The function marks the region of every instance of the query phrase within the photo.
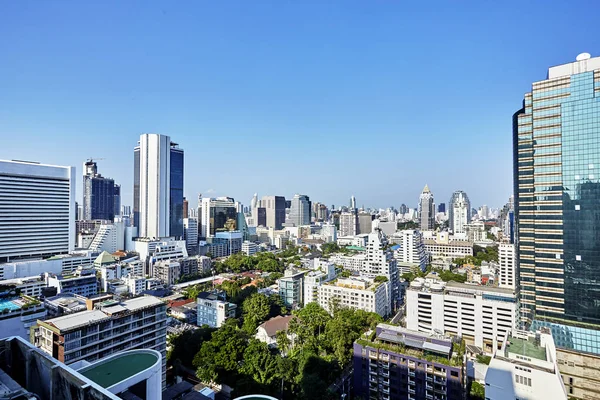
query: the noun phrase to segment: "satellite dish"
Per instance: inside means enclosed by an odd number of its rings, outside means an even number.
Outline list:
[[[577,61],[581,61],[586,60],[591,58],[591,55],[588,53],[580,53],[576,58]]]

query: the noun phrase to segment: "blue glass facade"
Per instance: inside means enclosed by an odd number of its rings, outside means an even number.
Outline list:
[[[184,176],[184,155],[183,150],[176,148],[171,148],[170,153],[170,197],[169,201],[170,221],[170,236],[183,237],[183,220]]]
[[[84,220],[108,220],[112,221],[114,218],[114,180],[97,176],[84,176]]]

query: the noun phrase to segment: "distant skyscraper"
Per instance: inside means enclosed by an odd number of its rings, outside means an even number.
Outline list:
[[[471,221],[471,207],[469,199],[466,193],[460,190],[454,192],[451,197],[449,204],[448,216],[449,222],[449,229],[455,234],[465,233],[465,225]]]
[[[188,201],[184,196],[183,201],[183,216],[184,220],[189,217],[189,203]],[[184,228],[185,230],[185,227]]]
[[[47,257],[72,251],[75,244],[75,167],[53,166],[29,162],[0,160],[0,263],[21,259],[36,257]]]
[[[351,210],[355,210],[357,208],[356,205],[356,201],[355,196],[351,196],[350,201],[350,208]]]
[[[116,216],[120,215],[121,205],[121,186],[115,183],[114,188],[114,215]]]
[[[422,231],[429,230],[433,230],[435,225],[435,212],[434,199],[433,195],[429,189],[426,184],[420,196],[419,203],[419,214],[420,228]]]
[[[266,223],[266,227],[271,227],[277,230],[281,229],[283,224],[285,221],[285,215],[286,201],[284,197],[280,196],[263,196],[261,202],[261,207],[265,209]]]
[[[598,139],[600,135],[600,57],[590,58],[589,54],[581,54],[575,62],[549,68],[546,80],[533,83],[531,92],[525,94],[523,107],[513,115],[514,186],[515,202],[517,271],[520,289],[521,321],[527,327],[549,326],[552,330],[557,346],[583,352],[600,354],[600,174],[600,147]]]
[[[367,212],[358,212],[357,216],[358,220],[358,233],[361,234],[368,234],[372,232],[372,225],[373,217],[371,213]]]
[[[359,231],[357,214],[352,212],[342,212],[339,217],[339,236],[352,236],[358,234]]]
[[[403,215],[407,213],[408,212],[408,208],[406,204],[401,204],[399,211],[399,213]]]
[[[142,134],[138,145],[134,150],[134,223],[138,228],[138,237],[144,237],[157,238],[173,236],[179,238],[183,236],[183,180],[184,152],[168,136],[156,134]]]
[[[113,179],[102,177],[97,171],[97,164],[91,159],[83,164],[84,171],[83,180],[83,219],[88,220],[114,220],[115,212],[115,185]],[[120,186],[119,188],[119,198],[120,196]]]
[[[440,203],[438,206],[438,213],[444,213],[446,212],[446,208],[445,203]]]
[[[253,210],[258,207],[259,204],[258,195],[257,193],[254,193],[253,197],[250,203],[250,209]]]
[[[304,195],[295,194],[291,202],[290,212],[289,214],[288,221],[296,226],[310,225],[311,219],[311,204],[310,200],[308,196]]]

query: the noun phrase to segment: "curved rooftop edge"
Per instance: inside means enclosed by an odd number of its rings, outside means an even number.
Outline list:
[[[88,365],[83,366],[77,372],[106,389],[113,393],[119,393],[124,391],[128,388],[142,381],[148,381],[152,387],[158,385],[158,393],[161,393],[162,371],[162,359],[161,355],[158,351],[149,349],[135,349],[121,352],[108,356]]]
[[[258,394],[254,395],[247,395],[235,398],[234,400],[278,400],[275,398],[267,395],[263,395]]]

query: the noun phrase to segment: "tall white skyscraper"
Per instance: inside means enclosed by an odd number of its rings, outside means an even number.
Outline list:
[[[31,162],[0,160],[0,263],[33,257],[49,257],[53,255],[67,253],[75,248],[75,167],[45,165]]]
[[[435,226],[435,212],[434,199],[433,195],[426,184],[419,198],[419,218],[420,228],[422,231],[429,230],[433,230]]]
[[[142,134],[138,145],[134,150],[134,223],[138,228],[138,237],[157,238],[173,236],[178,237],[183,237],[183,150],[167,136],[158,134]]]
[[[463,191],[459,190],[454,192],[451,197],[449,204],[449,228],[452,233],[457,234],[465,233],[465,225],[471,221],[471,205],[467,194]]]
[[[350,212],[342,212],[340,215],[340,225],[339,236],[352,236],[358,234],[359,227],[358,226],[358,218],[356,213]]]
[[[311,203],[308,196],[304,195],[295,194],[291,202],[291,206],[290,211],[287,222],[294,224],[296,226],[310,225],[311,217]]]
[[[350,202],[350,206],[351,210],[355,210],[356,208],[356,199],[354,195],[352,196],[351,197]]]

